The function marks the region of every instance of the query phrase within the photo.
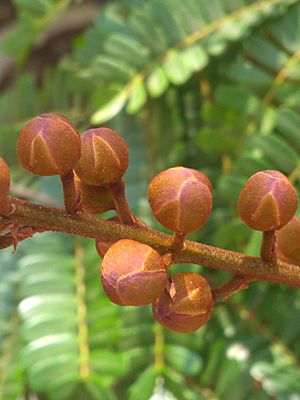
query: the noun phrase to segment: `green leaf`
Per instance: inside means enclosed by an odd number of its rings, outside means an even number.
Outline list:
[[[154,97],[158,97],[165,92],[169,84],[169,82],[167,78],[163,69],[159,67],[157,67],[151,71],[147,80],[147,87],[151,96]]]
[[[202,361],[200,355],[184,347],[179,346],[175,345],[166,345],[164,351],[165,349],[165,357],[167,362],[177,371],[182,374],[189,376],[197,375],[201,371],[202,367]]]
[[[240,60],[240,61],[234,64],[230,69],[228,74],[231,79],[241,84],[252,86],[254,89],[255,87],[268,86],[272,82],[272,78],[265,72],[256,67],[249,62],[244,60]]]
[[[125,374],[129,367],[128,361],[126,355],[123,353],[113,353],[109,350],[98,349],[93,352],[91,356],[91,368],[99,375],[104,375],[115,376],[117,377]]]
[[[279,48],[269,42],[266,41],[259,38],[253,38],[249,43],[249,52],[250,56],[254,58],[262,64],[267,66],[271,65],[275,70],[280,70],[286,63],[289,57],[286,53]]]
[[[95,125],[100,124],[104,122],[113,118],[123,107],[127,100],[127,91],[123,90],[105,105],[98,110],[92,115],[91,119],[91,123]]]
[[[103,48],[106,52],[114,57],[121,59],[126,63],[132,67],[133,66],[141,67],[147,62],[149,61],[149,50],[135,39],[129,36],[121,35],[117,33],[108,37],[108,38],[104,44]]]
[[[297,165],[299,161],[299,157],[296,151],[287,144],[280,138],[274,135],[269,135],[267,136],[257,136],[252,138],[251,143],[256,148],[263,153],[265,158],[270,161],[275,168],[280,170],[287,174],[293,170]]]
[[[296,148],[300,148],[300,140],[299,133],[300,119],[299,115],[293,110],[288,108],[283,107],[278,110],[276,117],[276,123],[277,127],[285,138],[293,145],[298,147]]]
[[[114,79],[118,80],[122,82],[126,81],[134,76],[135,70],[130,66],[122,60],[118,60],[118,59],[111,56],[100,55],[95,58],[92,66],[98,79],[100,78],[104,80],[109,79]]]
[[[173,84],[178,85],[183,84],[190,76],[190,71],[186,62],[182,54],[176,51],[172,50],[168,54],[163,64],[163,67],[166,74],[169,79]]]
[[[134,85],[134,89],[131,92],[128,103],[126,109],[129,114],[131,114],[135,113],[143,106],[147,99],[147,95],[144,84],[142,80],[140,80]]]
[[[195,72],[199,71],[205,67],[208,63],[209,59],[207,54],[203,46],[195,44],[182,51],[182,56],[185,60],[185,64],[189,67],[191,72]]]
[[[128,400],[148,400],[153,392],[154,391],[155,379],[156,375],[155,371],[153,367],[150,367],[146,369],[146,370],[142,372],[138,378],[134,383],[129,389],[129,395]]]

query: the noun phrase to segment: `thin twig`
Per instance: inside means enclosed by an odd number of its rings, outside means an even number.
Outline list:
[[[212,290],[212,294],[214,302],[216,303],[228,299],[230,296],[243,289],[247,289],[249,280],[245,279],[244,277],[235,275],[221,286],[218,288]]]

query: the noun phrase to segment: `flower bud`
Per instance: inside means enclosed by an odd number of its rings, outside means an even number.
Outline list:
[[[84,212],[92,214],[98,214],[103,213],[107,211],[115,209],[113,198],[111,192],[108,187],[100,186],[85,185],[75,174],[75,187],[77,191],[80,191],[81,195],[82,209]]]
[[[148,199],[152,210],[157,220],[165,227],[173,231],[186,234],[194,231],[198,229],[205,223],[211,212],[212,206],[212,187],[210,182],[206,175],[196,170],[182,167],[175,167],[166,170],[157,175],[150,184],[148,190]]]
[[[73,124],[65,117],[59,114],[53,113],[48,114],[43,114],[32,119],[24,126],[18,140],[17,150],[19,159],[25,170],[37,175],[44,176],[63,175],[74,168],[75,164],[80,159],[80,139],[77,131]]]
[[[164,326],[169,329],[179,333],[190,333],[195,331],[201,327],[210,319],[213,309],[213,302],[211,290],[209,284],[203,277],[196,273],[192,272],[184,272],[173,275],[170,279],[170,285],[165,289],[163,293],[153,304],[152,308],[155,319]]]
[[[252,175],[241,190],[238,201],[238,211],[241,218],[246,225],[253,229],[261,231],[269,231],[281,228],[290,221],[296,212],[298,200],[296,191],[286,176],[278,171],[272,170],[265,170]]]
[[[300,264],[300,217],[294,216],[284,227],[276,232],[276,247],[277,245],[276,251],[278,255],[278,258],[282,259],[288,262]]]
[[[163,291],[167,281],[167,275],[166,268],[160,255],[153,249],[149,246],[132,240],[122,239],[112,245],[106,253],[102,261],[101,272],[101,277],[104,290],[111,301],[117,304],[122,305],[140,306],[152,303]]]
[[[8,193],[10,188],[10,172],[8,167],[5,161],[0,156],[0,198],[1,198],[5,197]]]
[[[75,172],[83,182],[90,185],[101,186],[119,181],[122,177],[127,169],[128,165],[128,148],[123,138],[116,132],[108,128],[97,128],[86,131],[81,137],[81,142],[82,150],[81,157],[75,168]]]

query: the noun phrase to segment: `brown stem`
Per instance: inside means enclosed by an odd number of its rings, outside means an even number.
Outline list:
[[[60,176],[63,188],[64,200],[64,202],[65,208],[68,214],[73,215],[78,211],[78,198],[74,182],[74,173],[72,169],[65,174]]]
[[[125,185],[123,181],[119,181],[109,185],[113,198],[115,206],[115,208],[119,217],[121,223],[127,225],[131,225],[135,224],[135,221],[133,216],[129,208],[125,193]]]
[[[14,225],[19,225],[32,226],[35,231],[52,231],[63,232],[90,238],[98,238],[114,242],[123,238],[131,239],[147,244],[163,254],[171,251],[172,237],[168,235],[149,228],[136,225],[127,226],[100,219],[92,215],[85,214],[70,216],[63,210],[56,209],[45,207],[18,199],[10,198],[15,209],[13,214],[9,218]],[[205,267],[213,268],[227,271],[240,276],[244,276],[246,280],[266,281],[283,284],[296,287],[300,287],[300,281],[299,266],[293,265],[280,260],[276,260],[275,264],[269,263],[258,257],[249,256],[235,252],[186,240],[185,243],[186,247],[180,252],[172,254],[174,263],[189,263],[200,264]]]
[[[177,252],[181,251],[184,247],[185,236],[187,236],[184,233],[174,232],[172,243],[171,247],[173,252]]]
[[[238,291],[243,289],[247,289],[248,285],[249,279],[245,279],[244,277],[235,275],[233,277],[218,288],[212,290],[212,294],[214,302],[216,303],[225,300]]]
[[[13,210],[12,204],[9,196],[1,196],[0,199],[0,214],[5,216],[9,216]]]
[[[0,250],[3,249],[7,248],[11,246],[14,246],[14,253],[16,250],[17,246],[19,242],[28,238],[32,237],[34,233],[36,233],[32,228],[28,227],[23,227],[21,228],[14,228],[15,232],[13,231],[4,235],[0,236]]]
[[[15,243],[13,238],[9,235],[2,235],[4,236],[0,236],[0,250],[7,248],[14,245]]]
[[[263,232],[263,236],[260,253],[262,259],[267,262],[274,262],[276,258],[275,246],[276,242],[276,237],[275,230],[271,230],[273,231],[267,231]]]

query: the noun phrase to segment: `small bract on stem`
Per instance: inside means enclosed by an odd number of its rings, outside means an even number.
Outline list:
[[[150,228],[133,214],[128,205],[123,178],[128,166],[128,148],[123,138],[115,131],[103,127],[90,129],[80,136],[70,121],[58,114],[44,114],[29,121],[22,130],[18,143],[18,155],[26,171],[42,176],[59,175],[63,186],[65,210],[45,207],[9,196],[10,176],[6,163],[0,157],[0,249],[12,246],[38,232],[51,231],[63,232],[95,239],[98,253],[103,258],[100,270],[103,287],[110,300],[119,305],[139,306],[152,303],[154,318],[162,325],[176,332],[189,333],[201,328],[211,317],[215,303],[225,300],[239,290],[246,289],[250,281],[266,281],[300,287],[299,267],[300,263],[300,228],[299,217],[294,217],[298,201],[296,191],[285,176],[278,171],[267,170],[256,173],[247,181],[240,194],[238,202],[238,211],[242,220],[251,228],[263,232],[260,257],[252,257],[239,253],[187,240],[186,236],[200,228],[205,224],[212,210],[212,186],[207,176],[196,170],[180,166],[167,169],[153,178],[148,189],[148,199],[155,218],[166,228],[173,232],[172,236]],[[192,263],[233,273],[233,277],[218,288],[211,289],[210,284],[201,275],[191,272],[172,273],[172,263]],[[106,220],[97,215],[109,210],[116,210],[116,216]]]

